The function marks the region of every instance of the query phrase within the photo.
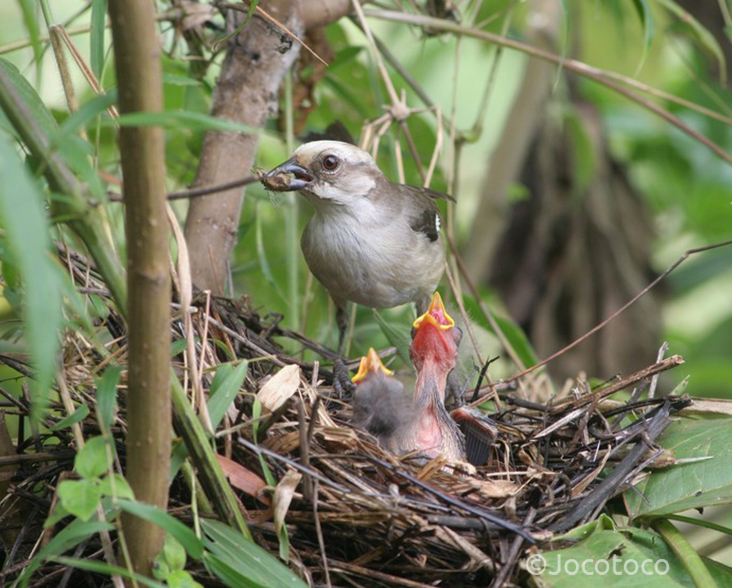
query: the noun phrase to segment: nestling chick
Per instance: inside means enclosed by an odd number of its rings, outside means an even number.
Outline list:
[[[435,199],[450,197],[429,189],[393,183],[384,176],[369,153],[353,145],[337,141],[313,141],[297,148],[290,159],[269,172],[263,181],[265,186],[276,191],[300,191],[313,204],[314,214],[302,235],[301,247],[310,270],[329,292],[336,305],[339,331],[339,347],[341,351],[347,324],[346,303],[350,301],[372,308],[388,308],[415,301],[419,312],[423,312],[443,273],[445,262],[444,244],[440,232],[440,218]]]
[[[384,366],[375,350],[370,348],[367,356],[362,358],[357,374],[351,380],[357,385],[353,400],[353,424],[363,428],[377,438],[382,446],[398,454],[406,453],[414,449],[409,437],[412,428],[411,423],[414,418],[414,402],[405,391],[402,383],[392,376],[393,372]]]
[[[448,374],[454,369],[457,362],[459,341],[462,336],[454,321],[446,311],[439,293],[435,292],[427,311],[413,323],[413,339],[409,354],[417,371],[417,379],[414,392],[416,407],[416,418],[413,424],[414,447],[432,456],[442,453],[451,461],[461,461],[465,459],[464,436],[447,411],[444,404]]]

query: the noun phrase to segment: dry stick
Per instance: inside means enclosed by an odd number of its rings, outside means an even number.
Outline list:
[[[59,25],[55,28],[66,45],[80,70],[95,94],[101,95],[105,94],[92,70],[88,65],[83,57],[73,43],[63,27]],[[110,105],[107,109],[110,115],[114,120],[120,116],[117,109],[114,105]]]
[[[54,55],[59,71],[68,109],[71,114],[78,110],[78,101],[76,97],[67,60],[61,41],[61,35],[60,30],[64,29],[59,25],[52,25],[48,28]],[[79,133],[81,139],[86,139],[86,131],[82,128]]]
[[[380,10],[365,10],[366,15],[385,20],[432,28],[485,41],[510,48],[555,64],[593,80],[608,87],[664,119],[704,145],[726,162],[732,164],[732,154],[727,153],[723,148],[698,131],[685,124],[681,119],[654,103],[647,100],[628,88],[613,81],[618,79],[618,75],[603,71],[576,60],[562,58],[550,52],[507,38],[484,31],[465,27],[451,21],[419,15]],[[633,81],[623,77],[620,82],[632,87],[638,87]],[[726,124],[732,125],[732,120],[723,117]]]
[[[319,493],[319,484],[317,480],[315,480],[313,490],[313,513],[314,521],[323,567],[325,577],[325,581],[327,588],[332,588],[325,544],[319,517],[318,515]]]
[[[172,192],[167,194],[167,200],[188,199],[211,195],[226,191],[234,188],[248,185],[259,181],[258,176],[249,176],[244,178],[225,183],[212,186]],[[110,202],[124,202],[124,197],[121,195],[109,194],[108,198]]]
[[[507,580],[515,565],[519,555],[520,550],[523,544],[524,538],[520,536],[516,536],[513,541],[506,561],[488,588],[501,588]],[[536,513],[535,508],[530,508],[528,513],[525,518],[522,524],[526,527],[533,523]]]

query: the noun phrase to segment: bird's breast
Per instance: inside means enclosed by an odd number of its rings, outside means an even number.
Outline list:
[[[441,238],[434,242],[392,218],[376,219],[344,213],[339,215],[314,215],[303,233],[301,245],[306,262],[315,276],[336,299],[352,301],[365,306],[378,308],[391,307],[410,302],[431,294],[437,286],[444,269],[444,248]]]

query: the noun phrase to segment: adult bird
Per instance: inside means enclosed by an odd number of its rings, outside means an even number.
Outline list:
[[[348,318],[346,307],[348,301],[372,308],[389,308],[415,301],[419,313],[423,312],[443,273],[445,262],[444,244],[440,232],[440,218],[436,200],[452,198],[433,190],[391,182],[380,170],[369,153],[351,144],[338,141],[321,140],[306,143],[297,148],[290,159],[270,171],[261,179],[266,188],[276,191],[299,191],[311,202],[314,213],[301,237],[301,248],[311,272],[328,291],[337,308],[336,320],[339,331],[338,350],[342,353]]]

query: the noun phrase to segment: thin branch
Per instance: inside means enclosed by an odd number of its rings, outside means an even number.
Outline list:
[[[711,245],[688,250],[671,266],[661,274],[629,301],[624,305],[604,320],[589,331],[577,339],[538,363],[507,379],[507,382],[517,380],[543,366],[575,347],[600,330],[616,318],[646,294],[687,259],[692,255],[732,245],[732,240]]]
[[[659,116],[704,145],[726,162],[732,164],[732,155],[728,153],[719,145],[688,125],[664,108],[644,98],[613,80],[643,91],[648,91],[648,87],[631,79],[593,67],[576,60],[563,58],[552,53],[523,43],[488,32],[463,26],[454,22],[422,15],[401,13],[390,11],[368,9],[364,11],[365,15],[380,19],[436,29],[500,45],[555,64],[593,80],[611,89]],[[732,120],[712,111],[707,111],[702,113],[731,125]],[[685,106],[700,112],[701,107],[687,102]],[[681,99],[667,95],[665,99],[679,103]]]

